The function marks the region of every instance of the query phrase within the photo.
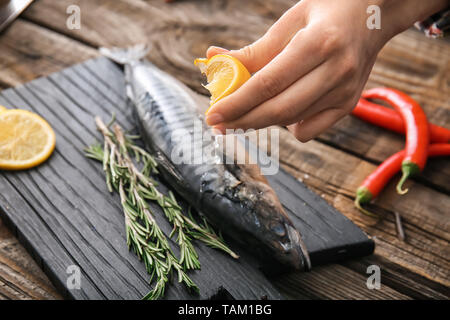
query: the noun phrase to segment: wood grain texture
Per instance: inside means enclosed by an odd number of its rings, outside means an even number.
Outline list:
[[[450,264],[448,258],[450,254],[450,222],[448,218],[450,203],[450,198],[446,195],[420,184],[416,184],[411,187],[410,193],[399,199],[394,190],[394,183],[390,184],[371,208],[375,212],[380,213],[385,219],[378,221],[360,214],[353,204],[354,191],[368,173],[374,170],[375,166],[354,156],[316,141],[312,141],[306,144],[300,144],[286,131],[282,131],[280,139],[286,142],[280,152],[280,158],[288,171],[311,187],[373,237],[377,245],[375,253],[380,255],[414,272],[446,286],[450,286],[449,277]],[[407,238],[405,243],[397,239],[393,211],[397,212],[401,215]],[[305,160],[300,162],[295,159]]]
[[[47,278],[39,267],[20,244],[18,240],[7,229],[3,222],[0,219],[0,299],[59,299],[61,297],[49,282]]]
[[[277,279],[277,283],[280,289],[290,293],[290,296],[301,299],[300,293],[312,299],[328,299],[339,300],[368,299],[388,300],[386,299],[399,299],[406,300],[410,298],[407,295],[403,294],[388,286],[382,287],[382,290],[369,290],[365,284],[367,280],[367,274],[361,274],[340,265],[332,265],[328,266],[321,266],[307,274],[298,273],[282,276]],[[325,285],[328,289],[326,292],[322,289]]]
[[[19,19],[12,24],[0,37],[0,86],[5,87],[15,86],[34,79],[40,76],[45,76],[81,61],[86,60],[99,54],[95,49],[81,45],[76,41],[67,38],[59,34],[38,26],[32,23]]]
[[[15,86],[40,76],[44,76],[80,61],[97,55],[97,50],[81,45],[77,42],[29,22],[19,19],[0,36],[0,88]],[[9,299],[60,299],[61,297],[37,264],[19,243],[17,236],[8,231],[4,223],[0,222],[0,298]]]
[[[199,92],[202,79],[191,63],[193,58],[203,55],[208,45],[219,45],[229,48],[239,48],[257,39],[295,0],[216,1],[182,1],[169,5],[157,0],[150,1],[130,0],[39,0],[25,13],[24,22],[20,19],[11,26],[10,31],[19,24],[28,24],[27,32],[20,32],[20,42],[13,36],[5,43],[4,36],[0,37],[0,55],[5,52],[0,62],[9,61],[0,71],[0,81],[8,79],[1,87],[13,86],[41,75],[47,75],[73,63],[82,61],[83,52],[89,51],[89,46],[111,45],[124,46],[145,41],[154,44],[154,49],[148,58]],[[407,242],[418,232],[432,242],[443,235],[448,242],[448,225],[450,208],[447,201],[433,201],[434,193],[423,204],[413,196],[405,200],[396,196],[392,184],[377,200],[374,210],[381,210],[388,215],[379,228],[372,227],[373,221],[364,219],[354,211],[350,201],[353,189],[376,164],[402,147],[403,141],[401,137],[370,125],[351,117],[347,117],[320,137],[320,144],[310,143],[303,146],[302,157],[292,157],[283,165],[309,186],[322,194],[331,203],[361,226],[378,230],[377,240],[383,247],[383,258],[378,250],[374,260],[363,259],[343,266],[364,275],[368,265],[375,263],[381,266],[389,286],[408,296],[416,298],[450,298],[448,287],[434,281],[434,262],[427,260],[429,256],[426,244],[415,251],[403,250],[402,244],[397,242],[391,212],[397,207],[408,213],[412,207],[414,213],[409,219],[406,232]],[[410,93],[424,105],[427,114],[433,122],[447,127],[450,122],[449,70],[450,42],[426,39],[420,32],[406,31],[390,41],[381,52],[370,77],[368,86],[392,86]],[[326,283],[315,279],[311,274],[311,286],[315,294],[306,295],[301,282],[288,277],[281,287],[289,297],[318,297],[331,298],[346,295],[346,289],[335,276],[327,275]],[[449,161],[445,159],[432,159],[423,175],[410,184],[421,185],[421,192],[438,191],[447,195],[450,189]],[[332,173],[338,175],[341,168],[355,179],[342,195],[339,186],[329,184],[322,171],[322,179],[313,178],[317,171],[316,162],[323,164]],[[58,63],[52,62],[51,56],[33,60],[34,53],[51,52],[53,46],[61,46],[56,43],[46,46],[39,46],[39,39],[58,34],[57,40],[72,48],[64,55],[52,54],[58,57]],[[314,154],[317,144],[332,146],[325,151],[336,149],[350,155],[355,168],[361,163],[361,169],[351,172],[344,161],[335,161],[326,153]],[[67,17],[65,10],[69,4],[79,4],[82,10],[82,30],[68,30],[65,25]],[[360,284],[360,289],[367,297],[371,297],[365,286],[351,271],[347,275]],[[438,251],[445,252],[446,242],[437,242],[434,252],[443,244]],[[441,281],[443,276],[442,269],[438,267]],[[314,165],[302,166],[305,161]],[[295,142],[294,149],[302,145]],[[27,43],[36,43],[31,48]],[[20,53],[21,60],[15,58]],[[421,228],[425,221],[426,229]]]

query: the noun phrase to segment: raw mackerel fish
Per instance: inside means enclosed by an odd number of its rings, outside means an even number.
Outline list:
[[[300,235],[285,212],[277,196],[256,165],[239,165],[234,163],[228,164],[218,160],[212,149],[218,146],[213,136],[206,138],[197,132],[211,131],[206,124],[203,116],[198,110],[195,102],[178,81],[143,58],[149,52],[143,45],[128,49],[110,49],[102,48],[101,52],[115,62],[124,65],[128,97],[132,103],[146,147],[154,154],[159,164],[160,171],[166,181],[199,212],[226,235],[232,238],[253,253],[268,272],[287,269],[310,270],[310,260]],[[174,160],[174,155],[181,155],[188,145],[192,145],[193,161],[184,164]]]

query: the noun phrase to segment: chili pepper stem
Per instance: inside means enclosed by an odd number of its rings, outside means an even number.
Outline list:
[[[378,215],[367,210],[362,207],[359,199],[357,197],[354,202],[355,205],[358,210],[362,213],[373,218],[379,219],[379,217]]]
[[[410,177],[410,174],[406,172],[403,172],[402,176],[397,185],[396,189],[398,194],[402,195],[406,194],[409,190],[408,188],[402,190],[404,182]]]
[[[368,216],[379,219],[378,215],[367,210],[362,207],[361,204],[370,202],[371,198],[372,200],[372,195],[370,191],[365,187],[361,187],[357,189],[356,193],[356,197],[354,203],[356,208],[362,213]]]
[[[407,193],[409,189],[408,188],[404,189],[403,190],[403,185],[407,179],[419,173],[420,172],[420,168],[415,163],[408,161],[406,161],[402,163],[402,176],[397,185],[396,189],[398,194],[403,195]]]

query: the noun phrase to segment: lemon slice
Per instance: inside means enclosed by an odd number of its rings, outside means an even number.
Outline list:
[[[211,94],[211,105],[235,91],[250,78],[250,74],[243,64],[238,60],[231,56],[223,54],[213,56],[209,59],[201,58],[195,60],[194,64],[199,67],[201,72],[206,75],[208,84],[205,86]]]
[[[7,108],[1,105],[0,106],[0,113],[4,111],[9,110]]]
[[[52,153],[55,147],[55,135],[53,130],[47,122],[39,116],[31,112],[24,110],[14,109],[0,112],[0,169],[15,170],[31,168],[40,164],[46,160]]]

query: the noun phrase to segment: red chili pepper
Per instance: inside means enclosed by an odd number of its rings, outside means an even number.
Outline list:
[[[405,155],[402,164],[402,170],[403,174],[397,186],[397,193],[402,194],[407,193],[408,189],[402,190],[402,186],[408,178],[421,172],[425,166],[428,154],[429,138],[429,129],[427,117],[418,103],[408,95],[400,91],[389,88],[375,88],[363,92],[362,97],[369,99],[381,99],[391,104],[401,116],[406,128],[406,134]]]
[[[360,99],[356,107],[353,109],[352,114],[365,121],[384,128],[401,134],[405,134],[405,127],[401,116],[394,110],[377,104],[364,99]],[[450,129],[439,126],[433,124],[429,124],[430,132],[430,142],[436,143],[441,142],[443,143],[450,142]]]
[[[368,176],[366,178],[356,192],[355,206],[362,212],[368,215],[377,217],[378,216],[362,208],[361,205],[369,202],[378,196],[378,195],[393,176],[401,169],[403,160],[405,156],[405,149],[394,154],[388,158],[382,163]],[[429,146],[428,155],[429,157],[442,156],[450,156],[450,144],[446,143],[436,143]]]

